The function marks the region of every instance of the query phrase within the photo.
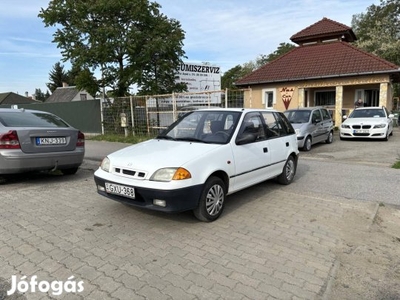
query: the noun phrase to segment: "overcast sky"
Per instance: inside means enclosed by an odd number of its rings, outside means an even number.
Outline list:
[[[255,59],[261,54],[269,54],[275,51],[281,42],[289,43],[292,35],[325,17],[344,24],[350,27],[353,15],[365,12],[368,7],[373,4],[379,4],[380,0],[288,0],[284,1],[268,0],[157,0],[162,7],[161,11],[167,16],[178,20],[186,34],[184,46],[188,62],[209,62],[221,68],[223,73],[233,67]],[[1,0],[0,21],[0,93],[7,92],[13,92],[24,95],[27,91],[29,95],[34,93],[36,88],[40,88],[43,92],[47,91],[46,83],[49,82],[49,74],[55,63],[61,61],[60,50],[52,43],[54,28],[45,28],[41,19],[37,17],[41,7],[47,8],[49,0]],[[65,69],[69,70],[69,64],[65,64]]]

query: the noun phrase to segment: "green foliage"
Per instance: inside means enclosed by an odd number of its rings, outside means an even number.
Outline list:
[[[357,37],[356,45],[366,51],[372,53],[400,66],[400,0],[381,0],[380,5],[372,5],[368,7],[365,13],[354,15],[352,21],[352,28]]]
[[[69,78],[67,73],[64,69],[64,66],[59,62],[58,62],[53,66],[53,70],[49,72],[49,78],[50,82],[46,84],[46,85],[52,93],[56,90],[57,87],[62,87],[64,83],[68,83]]]
[[[173,19],[169,19],[158,10],[162,7],[157,3],[151,3],[147,0],[120,0],[116,1],[102,0],[51,0],[47,9],[41,9],[39,16],[46,26],[57,26],[53,41],[61,50],[64,61],[70,60],[78,67],[93,72],[97,69],[101,69],[102,75],[101,86],[110,88],[115,96],[123,96],[128,94],[129,87],[133,84],[138,84],[141,90],[154,93],[170,91],[175,88],[183,88],[173,86],[176,71],[184,54],[183,47],[184,32],[181,28],[179,22]],[[77,82],[89,90],[93,83],[87,73],[84,81],[81,77]]]
[[[126,138],[124,134],[107,134],[105,135],[98,135],[89,137],[88,135],[87,139],[89,140],[102,141],[114,142],[127,143],[134,144],[154,138],[154,136],[140,135],[133,135],[131,134],[128,136]]]
[[[295,48],[295,45],[287,43],[280,43],[277,49],[272,53],[268,55],[261,54],[254,60],[248,62],[241,65],[238,65],[230,69],[222,75],[221,80],[221,84],[223,89],[227,88],[231,89],[235,89],[234,83],[241,78],[249,74],[257,69],[274,60],[280,56],[285,54]]]
[[[35,93],[34,95],[36,100],[44,102],[47,98],[45,94],[42,92],[40,88],[39,89],[35,89]],[[48,95],[48,90],[47,93]]]

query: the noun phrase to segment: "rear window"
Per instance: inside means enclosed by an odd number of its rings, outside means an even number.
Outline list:
[[[51,128],[64,127],[68,127],[70,126],[60,118],[54,115],[38,112],[23,112],[18,111],[14,112],[0,112],[0,121],[4,126],[9,127],[46,127]]]

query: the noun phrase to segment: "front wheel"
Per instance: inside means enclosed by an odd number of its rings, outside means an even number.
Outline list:
[[[334,132],[330,131],[328,136],[325,142],[328,144],[331,144],[333,141],[333,133]]]
[[[78,171],[78,167],[73,167],[75,168],[61,169],[61,171],[63,174],[64,175],[73,175]]]
[[[217,219],[222,213],[226,196],[226,187],[224,182],[220,178],[213,176],[208,179],[205,184],[200,198],[198,207],[193,210],[195,217],[201,221],[209,222]]]
[[[284,166],[282,173],[277,178],[279,183],[285,185],[286,185],[290,184],[293,180],[296,173],[297,167],[297,162],[293,156],[289,156]]]
[[[312,142],[311,137],[309,136],[307,137],[306,137],[303,148],[301,148],[305,151],[309,151],[311,150]]]

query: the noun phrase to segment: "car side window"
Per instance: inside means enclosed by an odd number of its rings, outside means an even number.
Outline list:
[[[265,129],[267,137],[268,138],[273,138],[281,136],[285,132],[282,127],[282,125],[277,118],[274,112],[264,112],[262,113],[265,123]]]
[[[286,117],[283,113],[275,113],[276,117],[279,121],[279,122],[282,126],[282,131],[281,133],[285,135],[292,134],[296,133],[293,127]]]
[[[330,114],[329,113],[326,109],[321,109],[322,114],[323,118],[323,120],[330,120],[331,118]]]
[[[238,137],[239,139],[246,135],[250,135],[253,136],[253,142],[261,141],[266,139],[266,135],[263,126],[263,124],[260,113],[248,113],[244,118],[243,122],[239,131]]]
[[[312,117],[312,123],[316,123],[321,121],[322,119],[321,113],[320,110],[315,110],[314,112],[313,110]]]

